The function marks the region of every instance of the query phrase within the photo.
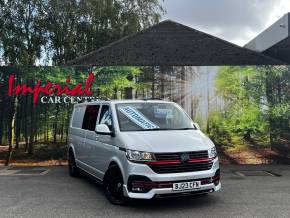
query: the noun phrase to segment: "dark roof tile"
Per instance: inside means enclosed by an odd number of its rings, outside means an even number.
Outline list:
[[[69,65],[89,65],[93,66],[134,65],[152,66],[157,65],[162,66],[210,66],[233,65],[277,65],[282,64],[282,62],[245,48],[236,45],[208,34],[199,31],[172,21],[167,20],[135,34],[130,35],[97,50],[77,58],[67,63]]]

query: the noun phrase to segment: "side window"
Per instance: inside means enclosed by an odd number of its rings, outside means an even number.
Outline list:
[[[72,119],[71,126],[77,128],[82,128],[83,119],[85,110],[85,107],[83,106],[78,106],[74,108],[73,116]]]
[[[82,125],[82,128],[87,130],[94,131],[95,129],[97,119],[99,111],[100,106],[98,105],[88,105],[86,108],[84,118]]]
[[[111,111],[109,106],[107,105],[103,105],[101,109],[100,119],[99,120],[99,124],[104,124],[108,125],[108,126],[111,131],[113,130],[113,125]]]

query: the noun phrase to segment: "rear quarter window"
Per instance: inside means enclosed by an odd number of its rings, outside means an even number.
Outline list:
[[[83,106],[77,106],[79,107],[75,107],[74,110],[72,119],[71,126],[77,128],[82,128],[84,114],[85,112],[85,107]]]

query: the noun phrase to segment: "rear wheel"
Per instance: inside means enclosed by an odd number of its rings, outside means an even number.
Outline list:
[[[123,194],[123,183],[124,185],[122,174],[118,166],[114,165],[112,167],[111,165],[105,174],[103,182],[103,186],[106,198],[113,204],[119,205],[123,205],[126,204],[127,200],[127,199]]]
[[[79,175],[79,171],[77,167],[74,155],[71,149],[69,152],[68,162],[69,172],[70,176],[74,177],[78,177]]]

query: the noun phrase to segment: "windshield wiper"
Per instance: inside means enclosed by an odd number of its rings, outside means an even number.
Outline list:
[[[189,128],[181,128],[177,129],[163,128],[157,128],[147,129],[135,130],[138,131],[156,131],[171,130],[191,130],[195,129],[191,127]]]
[[[172,129],[164,128],[154,128],[150,129],[144,129],[139,131],[159,131],[166,130],[170,130]]]
[[[195,128],[189,127],[185,128],[173,129],[171,130],[195,130]]]

